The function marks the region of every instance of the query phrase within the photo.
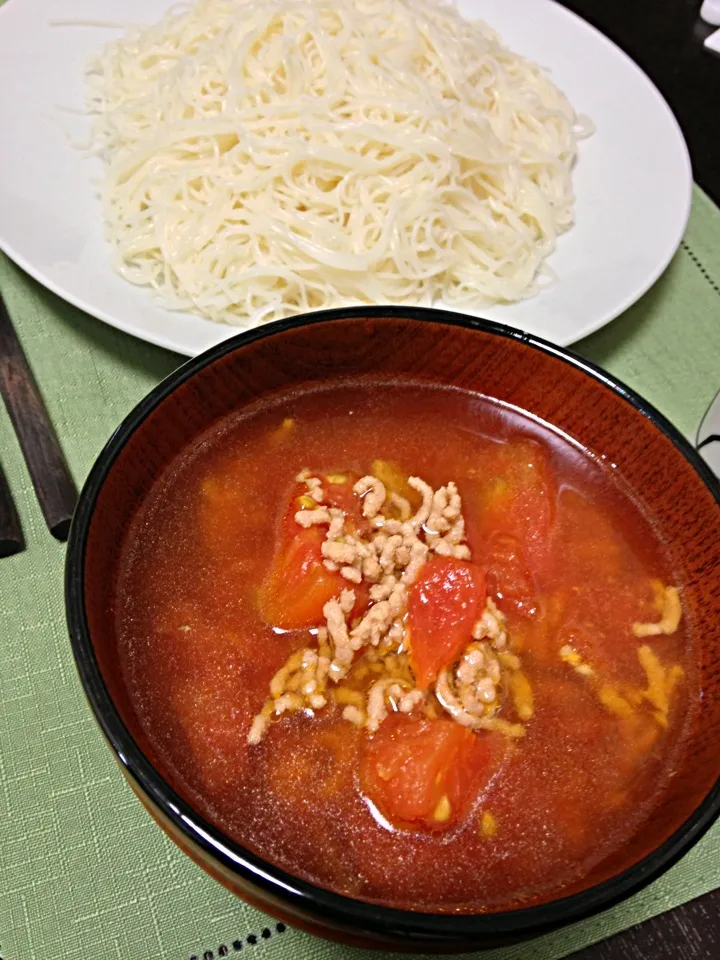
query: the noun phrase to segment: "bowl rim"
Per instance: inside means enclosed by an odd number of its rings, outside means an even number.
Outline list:
[[[167,397],[198,372],[224,356],[257,341],[295,329],[338,320],[410,320],[465,328],[520,342],[553,357],[582,372],[631,405],[672,441],[677,451],[690,463],[720,507],[720,483],[686,438],[658,410],[620,380],[571,351],[513,327],[450,311],[424,307],[356,306],[311,312],[245,331],[223,341],[182,364],[150,391],[121,422],[100,452],[84,484],[71,526],[65,565],[65,599],[67,623],[77,670],[93,713],[123,770],[135,782],[180,834],[243,881],[288,905],[291,913],[314,917],[320,924],[382,938],[443,943],[514,935],[528,937],[590,916],[617,903],[646,886],[673,865],[703,836],[720,814],[720,776],[690,817],[661,845],[622,872],[585,890],[537,905],[490,913],[464,914],[418,912],[354,899],[293,876],[238,844],[200,815],[170,786],[137,745],[113,703],[100,671],[87,622],[84,597],[84,567],[88,536],[97,499],[105,481],[129,438]]]

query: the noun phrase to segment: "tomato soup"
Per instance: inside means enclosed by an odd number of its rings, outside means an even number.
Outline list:
[[[577,884],[596,865],[618,850],[651,814],[676,766],[696,688],[672,557],[613,467],[526,414],[477,395],[415,384],[366,381],[286,393],[224,421],[181,454],[139,507],[122,552],[116,588],[117,638],[125,683],[159,766],[179,792],[238,843],[297,876],[357,899],[414,910],[484,912],[540,903]]]

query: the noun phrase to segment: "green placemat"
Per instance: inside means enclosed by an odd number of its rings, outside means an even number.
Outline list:
[[[231,896],[193,864],[158,829],[129,790],[104,743],[82,695],[65,630],[62,591],[63,548],[46,531],[8,419],[0,409],[0,452],[23,521],[28,547],[22,555],[0,561],[0,956],[6,960],[145,960],[159,958],[211,960],[240,953],[252,960],[354,960],[369,954],[326,943],[280,925]],[[690,436],[720,383],[720,213],[698,188],[684,245],[655,287],[625,315],[578,346],[579,352],[604,366],[636,388]],[[77,481],[81,483],[110,432],[145,392],[179,363],[181,358],[123,335],[58,300],[0,257],[0,286],[42,388]],[[522,946],[483,954],[485,960],[553,960],[710,890],[720,884],[720,827],[716,827],[682,862],[643,893],[599,917]]]

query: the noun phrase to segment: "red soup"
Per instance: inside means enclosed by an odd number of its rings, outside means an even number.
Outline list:
[[[225,421],[179,456],[139,510],[123,549],[117,585],[117,632],[124,675],[135,709],[167,776],[200,812],[244,846],[296,875],[343,894],[407,909],[480,912],[541,902],[572,886],[625,842],[652,812],[674,768],[696,692],[678,586],[667,552],[612,468],[520,412],[459,391],[395,384],[360,383],[287,394]]]

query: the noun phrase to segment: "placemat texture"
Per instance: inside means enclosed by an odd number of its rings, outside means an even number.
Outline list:
[[[237,900],[190,862],[157,828],[126,786],[91,716],[76,675],[64,622],[62,583],[64,549],[46,531],[7,416],[0,409],[0,450],[25,530],[28,550],[0,563],[0,956],[6,960],[137,960],[156,958],[211,960],[241,953],[250,960],[357,960],[370,954],[326,943],[280,925]],[[578,352],[608,368],[655,404],[690,436],[720,383],[720,213],[698,188],[684,245],[655,287],[621,318],[577,346]],[[0,257],[0,286],[37,376],[76,479],[80,483],[114,427],[149,388],[181,362],[181,358],[137,341],[66,305]],[[716,827],[680,864],[644,892],[603,915],[528,944],[483,954],[484,960],[553,960],[716,887],[720,882],[720,827]]]

